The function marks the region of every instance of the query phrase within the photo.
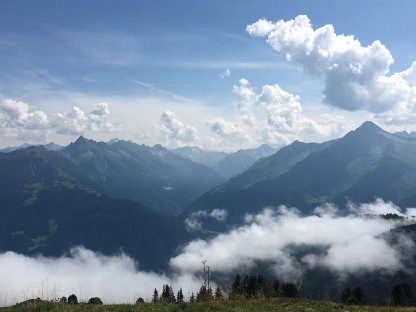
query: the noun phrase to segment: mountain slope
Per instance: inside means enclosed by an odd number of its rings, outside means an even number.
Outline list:
[[[409,138],[404,138],[387,132],[370,122],[366,122],[356,130],[349,133],[341,139],[331,142],[318,145],[315,151],[308,153],[301,150],[295,152],[288,158],[294,160],[293,166],[285,167],[284,158],[279,156],[287,151],[283,149],[279,152],[259,162],[246,172],[225,184],[206,193],[191,205],[188,211],[209,210],[216,208],[227,209],[230,223],[239,222],[245,213],[258,211],[269,205],[281,205],[294,206],[306,212],[317,206],[326,202],[335,202],[341,205],[345,204],[347,200],[360,201],[370,201],[379,196],[387,200],[399,201],[416,192],[416,140]],[[261,166],[263,162],[263,169],[252,169]],[[273,176],[272,172],[278,173]]]
[[[135,144],[131,142],[119,140],[110,145],[102,142],[97,142],[80,137],[76,142],[72,143],[62,150],[62,154],[78,166],[83,173],[100,186],[109,195],[114,198],[124,198],[143,203],[164,212],[174,214],[179,212],[201,194],[224,181],[221,176],[209,168],[185,159],[174,154],[159,145],[152,147]]]
[[[207,151],[201,149],[197,147],[186,146],[184,147],[177,148],[170,150],[175,154],[183,158],[188,159],[196,163],[202,164],[211,168],[226,157],[227,153],[223,152],[219,152]]]
[[[232,177],[236,176],[240,174],[246,170],[252,165],[260,158],[270,156],[277,151],[267,144],[263,144],[257,148],[253,149],[240,150],[236,152],[230,154],[225,157],[212,168],[223,176],[228,179]]]
[[[108,254],[118,252],[121,248],[128,254],[136,258],[142,267],[148,269],[159,269],[180,244],[189,239],[189,235],[181,224],[172,217],[158,213],[152,209],[132,201],[111,199],[99,192],[95,187],[95,183],[84,176],[78,168],[59,153],[48,151],[42,147],[33,147],[6,154],[0,154],[0,251],[10,250],[27,254],[60,255],[74,245],[83,245],[88,248]]]

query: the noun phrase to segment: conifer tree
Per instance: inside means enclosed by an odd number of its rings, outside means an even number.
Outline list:
[[[273,285],[274,293],[275,297],[279,297],[281,294],[281,287],[280,282],[277,278],[273,283]]]
[[[235,299],[241,297],[243,294],[243,289],[241,281],[241,278],[239,274],[238,273],[235,277],[231,287],[230,298],[231,299]]]
[[[224,300],[224,297],[218,285],[215,292],[215,299],[218,301],[220,301]]]
[[[181,287],[177,294],[176,301],[178,303],[182,303],[184,302],[184,298],[182,289]]]
[[[190,303],[195,303],[196,300],[195,297],[194,293],[192,291],[190,298]]]
[[[153,293],[152,302],[156,303],[157,302],[159,301],[159,295],[157,289],[155,288]]]
[[[167,284],[163,286],[163,288],[161,298],[163,302],[172,303],[170,302],[175,302],[175,296],[172,287],[171,287]]]

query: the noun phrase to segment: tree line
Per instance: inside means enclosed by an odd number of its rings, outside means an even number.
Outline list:
[[[278,279],[270,280],[265,279],[262,275],[243,275],[237,274],[232,281],[228,289],[222,289],[218,286],[213,290],[207,281],[202,285],[197,293],[191,293],[188,302],[191,303],[216,301],[246,299],[257,299],[264,298],[269,299],[283,297],[296,298],[300,298],[299,289],[294,283],[280,282]],[[416,299],[414,293],[408,283],[400,283],[393,287],[389,300],[379,303],[384,305],[407,306],[416,306]],[[181,288],[175,293],[171,285],[165,284],[160,292],[156,289],[154,289],[151,302],[156,303],[176,303],[180,304],[185,303],[185,297]],[[360,287],[351,288],[347,287],[342,290],[339,300],[340,303],[348,305],[364,305],[368,304],[368,298],[364,289]],[[73,294],[68,297],[61,297],[60,302],[66,304],[78,304],[77,296]],[[102,300],[97,297],[89,298],[88,304],[102,304]],[[136,304],[145,303],[143,298],[137,298]]]

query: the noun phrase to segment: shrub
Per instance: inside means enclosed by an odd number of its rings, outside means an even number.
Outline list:
[[[69,296],[68,299],[68,304],[77,304],[78,302],[77,296],[74,294],[73,294]]]
[[[93,297],[88,300],[88,304],[102,305],[103,303],[101,299],[97,297]]]
[[[299,297],[299,294],[298,289],[295,284],[291,283],[286,283],[282,285],[282,296],[285,297],[291,297],[295,298]]]
[[[136,301],[136,304],[144,304],[145,302],[143,298],[139,297]]]

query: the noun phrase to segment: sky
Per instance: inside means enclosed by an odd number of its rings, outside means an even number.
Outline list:
[[[167,147],[196,146],[211,150],[232,150],[255,147],[264,143],[280,147],[295,140],[320,142],[341,136],[366,120],[372,120],[390,131],[416,130],[416,65],[411,65],[416,59],[416,21],[413,15],[416,9],[414,1],[360,1],[97,1],[44,1],[0,0],[0,147],[18,145],[26,142],[67,144],[81,135],[97,140],[108,140],[116,137],[150,145],[159,143]]]

